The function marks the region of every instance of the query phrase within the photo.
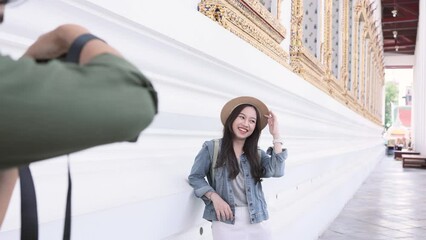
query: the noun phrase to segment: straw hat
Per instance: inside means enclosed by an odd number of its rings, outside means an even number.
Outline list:
[[[260,117],[260,121],[261,129],[265,128],[267,124],[267,119],[264,115],[269,115],[269,110],[265,104],[259,100],[253,97],[246,96],[243,96],[232,99],[223,106],[221,113],[221,121],[224,126],[227,119],[233,110],[238,106],[243,104],[247,104],[251,105],[255,107],[259,113]]]

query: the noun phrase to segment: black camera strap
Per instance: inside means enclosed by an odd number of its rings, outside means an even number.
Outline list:
[[[84,46],[90,41],[95,39],[100,40],[104,42],[103,40],[92,34],[88,33],[84,34],[83,34],[76,38],[70,47],[70,48],[67,55],[66,54],[65,60],[66,62],[79,63],[81,52]]]
[[[21,192],[21,240],[38,240],[38,223],[37,202],[34,184],[31,172],[28,164],[23,166],[19,167],[19,172]],[[68,161],[68,186],[66,207],[65,216],[64,230],[63,237],[64,240],[69,240],[71,232],[71,203],[72,183],[70,171],[69,158]]]
[[[37,204],[35,191],[34,184],[29,166],[30,165],[19,166],[19,171],[21,194],[21,240],[31,239],[35,239],[34,240],[38,239],[38,223]]]
[[[28,164],[23,166],[19,167],[19,171],[21,192],[21,240],[38,240],[38,225],[37,202],[34,184],[31,172]],[[76,38],[72,44],[65,58],[65,62],[79,63],[80,55],[85,44],[91,40],[96,39],[103,40],[91,34],[87,33]],[[71,230],[71,207],[72,185],[70,170],[70,166],[69,155],[67,156],[68,178],[68,186],[66,206],[63,239],[66,240],[70,240]]]
[[[68,170],[68,184],[67,197],[66,208],[65,217],[64,228],[63,239],[66,240],[70,240],[71,230],[71,205],[72,187],[72,183],[70,171],[70,166],[69,155],[67,156]]]

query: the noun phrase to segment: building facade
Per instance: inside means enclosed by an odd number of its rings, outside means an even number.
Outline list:
[[[263,182],[270,214],[270,221],[275,239],[316,239],[335,218],[385,153],[384,140],[382,136],[384,63],[380,23],[380,2],[365,0],[323,0],[319,1],[299,0],[286,1],[228,0],[133,1],[87,0],[33,0],[15,8],[8,9],[0,40],[2,51],[17,57],[41,34],[63,23],[74,22],[85,26],[119,50],[151,79],[159,95],[159,113],[150,127],[142,133],[137,143],[121,143],[98,147],[52,160],[31,164],[39,203],[40,239],[57,239],[61,236],[64,215],[67,177],[66,161],[70,162],[73,181],[73,214],[72,237],[78,239],[211,239],[210,223],[202,219],[203,203],[194,196],[186,180],[195,157],[205,140],[221,137],[222,128],[219,116],[222,105],[235,96],[250,95],[262,100],[279,116],[282,135],[289,153],[284,178],[267,179]],[[19,235],[19,191],[17,187],[0,233],[0,239],[16,239]],[[265,131],[259,145],[265,149],[271,145],[272,138]],[[413,106],[416,101],[414,88]]]

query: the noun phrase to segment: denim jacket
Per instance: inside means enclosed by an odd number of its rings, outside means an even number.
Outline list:
[[[205,197],[204,194],[211,191],[215,192],[221,196],[223,200],[228,203],[235,216],[235,204],[234,197],[227,168],[223,167],[214,170],[215,186],[211,186],[212,178],[210,169],[212,164],[213,154],[213,140],[205,142],[195,159],[191,172],[188,178],[190,184],[194,190],[195,196],[201,198],[205,204],[203,218],[209,221],[217,221],[215,210],[212,201]],[[267,206],[262,189],[261,182],[255,182],[251,175],[250,166],[245,154],[241,155],[241,170],[245,180],[245,192],[246,194],[251,223],[258,223],[269,218]],[[272,151],[271,156],[261,149],[261,161],[265,171],[264,178],[273,177],[280,177],[284,175],[285,160],[287,157],[287,150],[283,148],[283,152],[276,154]],[[225,223],[234,224],[234,220],[226,220]],[[205,177],[207,177],[207,182]]]

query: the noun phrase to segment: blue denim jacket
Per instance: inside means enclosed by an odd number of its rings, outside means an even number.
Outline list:
[[[215,184],[214,188],[208,183],[212,183],[210,172],[213,156],[213,140],[205,142],[200,151],[196,157],[188,179],[190,184],[194,189],[195,196],[201,198],[206,205],[204,211],[203,218],[209,221],[217,221],[216,214],[212,202],[203,195],[210,191],[214,191],[220,195],[224,201],[228,203],[235,216],[235,204],[233,192],[230,182],[228,172],[226,167],[221,167],[214,170]],[[244,153],[241,157],[241,168],[246,182],[245,189],[250,217],[250,223],[258,223],[269,218],[266,203],[260,182],[256,183],[252,177],[249,163]],[[272,150],[272,155],[268,155],[265,151],[261,150],[261,159],[262,165],[265,169],[265,173],[264,178],[271,177],[280,177],[284,175],[285,160],[287,157],[287,152],[284,148],[282,153],[276,154]],[[234,220],[226,220],[225,223],[234,224]],[[204,178],[207,177],[208,182]]]

